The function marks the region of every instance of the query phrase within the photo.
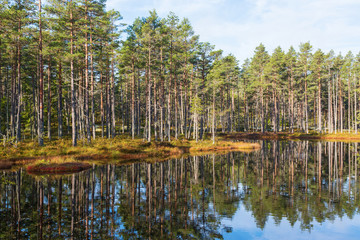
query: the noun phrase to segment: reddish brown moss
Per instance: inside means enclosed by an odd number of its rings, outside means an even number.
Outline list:
[[[59,163],[61,164],[53,163],[48,163],[50,164],[42,163],[28,166],[27,168],[27,172],[31,173],[40,174],[49,174],[70,173],[74,173],[82,171],[91,168],[91,165],[86,163],[82,163],[72,162],[74,163],[68,162],[70,163]]]

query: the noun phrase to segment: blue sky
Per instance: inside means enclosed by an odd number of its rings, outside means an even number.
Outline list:
[[[275,47],[280,46],[286,51],[292,44],[297,50],[300,43],[310,41],[316,51],[317,47],[327,52],[332,49],[337,53],[341,52],[344,56],[350,50],[356,55],[360,50],[360,0],[108,0],[106,8],[118,10],[123,17],[123,23],[131,24],[137,16],[147,17],[149,10],[155,9],[160,17],[166,17],[171,10],[181,18],[189,18],[196,35],[200,35],[200,41],[206,41],[216,46],[216,49],[223,49],[225,54],[232,53],[242,62],[246,58],[251,58],[256,46],[263,42],[267,50],[271,53]]]

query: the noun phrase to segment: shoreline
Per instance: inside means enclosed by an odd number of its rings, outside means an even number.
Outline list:
[[[125,164],[135,162],[151,162],[162,161],[187,155],[196,155],[224,153],[234,151],[239,151],[250,152],[261,148],[260,144],[256,143],[240,142],[233,142],[229,140],[218,139],[214,145],[211,140],[196,141],[190,140],[180,140],[169,142],[145,142],[141,139],[131,139],[118,137],[113,139],[98,139],[89,144],[85,143],[80,143],[75,147],[71,146],[71,139],[64,140],[64,139],[47,142],[45,146],[39,147],[36,142],[26,142],[20,143],[16,148],[12,146],[0,147],[0,169],[10,169],[15,166],[33,164],[39,162],[57,163],[72,162],[94,162],[99,164],[111,162],[117,164]]]
[[[265,133],[257,132],[238,132],[234,133],[225,134],[221,135],[223,139],[230,140],[317,140],[321,141],[323,140],[330,141],[353,142],[360,142],[360,134],[350,133],[307,133],[309,134],[304,133],[300,133],[280,132],[276,133],[272,132],[263,132]]]

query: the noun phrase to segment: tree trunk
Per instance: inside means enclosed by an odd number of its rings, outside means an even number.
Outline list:
[[[101,120],[101,125],[102,139],[104,136],[104,106],[103,89],[103,75],[104,74],[100,73],[100,104]]]
[[[84,104],[85,112],[85,125],[87,142],[90,143],[91,139],[90,127],[89,108],[89,82],[88,73],[89,69],[88,44],[88,4],[87,0],[85,0],[85,22],[86,26],[85,31],[86,31],[85,36],[85,41],[84,45],[85,51],[85,100]]]
[[[357,83],[356,74],[354,77],[354,83],[355,85],[354,90],[355,88],[354,93],[354,126],[355,134],[357,134]]]
[[[348,131],[350,134],[351,126],[351,101],[350,90],[351,92],[350,88],[351,90],[350,81],[350,75],[352,74],[349,74],[348,81]]]
[[[105,85],[105,96],[106,104],[105,102],[106,110],[106,132],[107,138],[110,138],[111,132],[111,107],[110,94],[111,96],[110,89],[110,75],[109,77],[110,71],[109,66],[108,64],[105,79],[106,84]]]
[[[51,96],[51,63],[52,59],[53,58],[49,57],[48,70],[48,96],[47,101],[48,99],[47,108],[48,108],[47,111],[48,117],[47,115],[48,121],[48,127],[47,125],[48,131],[48,138],[50,142],[51,140]]]
[[[44,88],[43,79],[43,64],[42,45],[42,26],[41,7],[41,0],[39,0],[39,64],[40,68],[39,77],[39,126],[38,124],[39,130],[39,135],[38,137],[39,145],[42,146],[44,145],[43,138],[44,127],[43,110],[43,98],[44,100],[43,93],[43,86]]]
[[[133,58],[132,60],[132,73],[133,71],[132,78],[132,82],[131,99],[131,110],[132,134],[132,139],[134,139],[135,135],[135,92],[136,88],[135,83],[135,63]]]
[[[265,123],[264,108],[264,104],[263,89],[264,88],[260,87],[260,91],[261,105],[261,132],[264,133],[265,131]]]
[[[63,132],[63,127],[62,110],[62,74],[62,69],[61,60],[59,60],[58,85],[58,137],[61,138],[62,138]]]
[[[213,111],[212,116],[212,136],[213,144],[215,144],[215,87],[213,87],[213,99],[212,106],[213,110],[212,113]]]
[[[308,102],[307,87],[307,74],[306,72],[305,75],[305,79],[304,77],[305,85],[305,101],[304,105],[305,104],[304,108],[305,112],[305,131],[308,135]],[[305,71],[307,72],[307,70]]]
[[[157,89],[156,82],[156,78],[154,78],[153,96],[153,103],[154,119],[154,134],[155,140],[156,142],[158,137],[157,132],[158,128],[157,127],[158,122],[157,115],[157,98],[156,93]]]
[[[332,81],[331,80],[330,69],[329,67],[329,71],[328,88],[328,132],[331,133],[333,132],[332,123],[332,96],[331,85]]]
[[[91,80],[91,99],[92,117],[91,115],[92,123],[92,136],[95,141],[96,135],[95,116],[95,107],[94,90],[94,84],[95,86],[94,77],[94,72],[93,61],[92,44],[92,33],[90,30],[90,62]],[[90,29],[91,31],[91,26]]]
[[[151,45],[149,46],[148,57],[148,101],[147,99],[148,103],[147,105],[148,109],[148,130],[147,141],[150,142],[151,142],[151,77],[152,79],[151,72]]]
[[[15,83],[15,77],[14,80],[14,84],[16,84],[14,88],[14,95],[13,100],[14,98],[13,106],[14,110],[12,114],[13,114],[13,123],[14,121],[13,127],[15,127],[13,131],[15,133],[16,131],[16,142],[20,142],[21,140],[21,99],[22,95],[21,84],[21,44],[20,40],[21,30],[21,19],[19,19],[18,24],[18,33],[19,35],[17,41],[17,68],[16,66],[17,72],[17,83]],[[16,123],[15,121],[16,118]]]
[[[321,76],[319,71],[318,80],[318,130],[321,134],[322,130],[322,116],[321,112],[322,108],[321,101]]]
[[[340,73],[338,73],[338,78],[339,94],[339,110],[340,120],[339,118],[340,122],[340,130],[342,134],[343,132],[343,106],[342,89]]]
[[[163,50],[161,47],[160,54],[160,65],[161,63],[160,72],[161,90],[160,97],[160,135],[160,139],[161,143],[164,139],[164,135],[163,137],[164,132],[164,128],[163,128],[165,123],[164,120],[164,110],[165,100],[164,96],[165,92],[164,87],[164,79],[163,74],[164,70],[163,63]]]
[[[175,139],[178,139],[178,90],[177,79],[175,76],[174,81],[174,92],[175,90],[174,97],[174,102],[175,114],[174,118],[175,122],[174,121],[175,129]]]
[[[111,133],[112,138],[114,138],[116,133],[115,128],[116,128],[115,113],[115,84],[114,61],[114,57],[113,57],[111,65],[111,87],[110,91],[111,97]]]
[[[70,64],[70,71],[71,91],[71,104],[72,124],[72,145],[75,146],[77,145],[77,141],[76,122],[76,101],[75,97],[74,78],[74,54],[73,56],[74,46],[73,40],[74,32],[73,14],[72,10],[73,6],[72,0],[70,2],[70,20],[71,24],[70,37],[70,53],[71,57]]]

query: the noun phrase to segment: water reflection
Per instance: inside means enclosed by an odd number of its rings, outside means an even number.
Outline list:
[[[191,238],[209,239],[247,236],[248,233],[234,229],[236,221],[246,216],[256,224],[256,231],[263,231],[268,224],[275,228],[285,222],[301,231],[311,234],[325,230],[314,229],[315,223],[325,223],[356,218],[360,209],[357,173],[357,143],[283,142],[271,141],[262,143],[262,150],[254,153],[231,153],[220,156],[213,155],[189,157],[151,164],[137,163],[125,166],[106,165],[98,166],[93,165],[92,169],[76,174],[61,176],[31,176],[21,169],[13,172],[3,171],[1,175],[0,196],[0,239],[23,238],[104,239],[108,238],[123,239],[145,238],[152,239]]]

